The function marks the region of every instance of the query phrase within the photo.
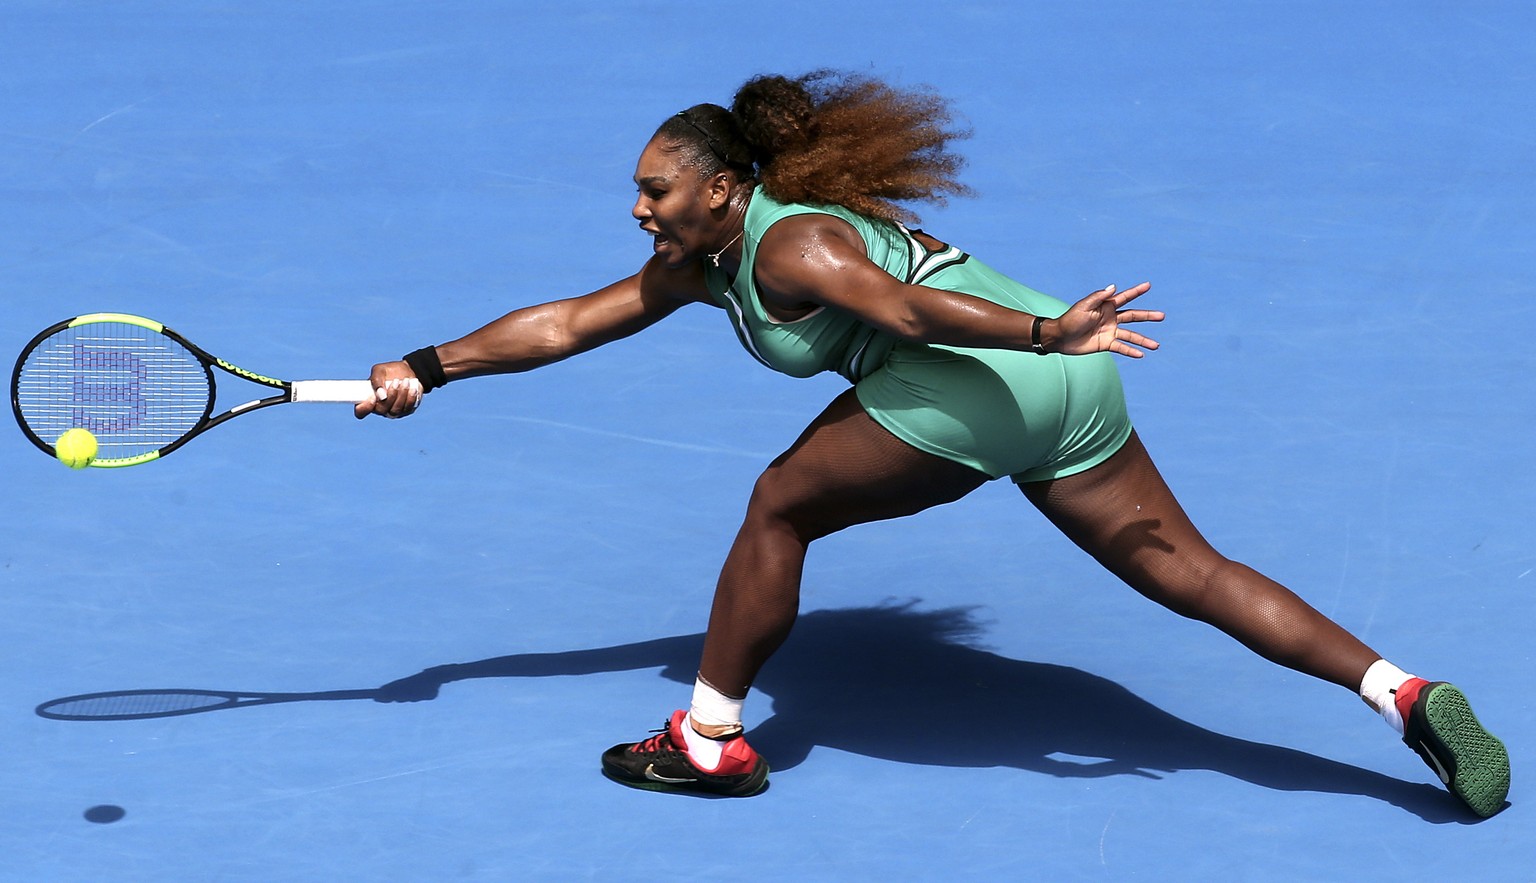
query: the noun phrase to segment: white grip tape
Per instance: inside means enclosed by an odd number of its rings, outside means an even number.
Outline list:
[[[367,380],[310,380],[306,381],[292,381],[292,402],[309,402],[354,403],[374,400],[376,395],[371,382]]]

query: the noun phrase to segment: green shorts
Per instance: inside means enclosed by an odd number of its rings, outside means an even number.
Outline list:
[[[902,342],[893,348],[883,365],[856,383],[857,398],[871,417],[902,440],[922,450],[972,467],[994,478],[1009,476],[1017,483],[1051,480],[1082,472],[1110,458],[1133,432],[1113,355],[1103,353],[1087,356],[1041,355],[1020,351],[950,347]],[[973,260],[924,281],[927,286],[969,293],[1033,313],[1056,317],[1066,310],[1066,304],[1025,287]]]

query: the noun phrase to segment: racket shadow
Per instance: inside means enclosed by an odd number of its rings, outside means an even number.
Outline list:
[[[1433,823],[1474,822],[1439,787],[1402,780],[1298,750],[1226,736],[1173,716],[1108,679],[1072,667],[1007,658],[974,646],[984,630],[969,607],[920,611],[914,603],[804,613],[790,638],[760,677],[753,690],[772,698],[772,716],[751,731],[751,740],[779,772],[796,767],[819,745],[900,763],[958,767],[1010,767],[1063,778],[1134,776],[1156,779],[1185,770],[1209,770],[1268,789],[1357,795],[1390,803]],[[436,666],[372,689],[295,693],[241,693],[195,690],[135,690],[67,697],[39,705],[38,715],[59,720],[127,720],[184,715],[252,705],[366,699],[385,703],[431,701],[447,684],[474,679],[568,676],[656,668],[669,680],[692,686],[704,636],[695,633],[603,648],[514,655]],[[952,727],[948,722],[968,719],[978,707],[989,709],[986,727]]]
[[[48,719],[66,721],[121,721],[173,717],[241,707],[305,701],[380,699],[379,690],[348,690],[302,693],[253,693],[192,689],[144,689],[89,693],[49,700],[36,707],[35,714]]]

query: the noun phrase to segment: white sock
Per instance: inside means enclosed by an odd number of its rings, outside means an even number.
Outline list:
[[[1359,692],[1362,699],[1373,708],[1377,710],[1385,721],[1401,736],[1404,731],[1404,724],[1395,701],[1395,690],[1414,677],[1383,659],[1378,659],[1367,670],[1362,680]]]
[[[686,752],[695,765],[707,772],[718,768],[723,752],[723,743],[702,735],[693,728],[691,714],[684,717],[681,726]]]

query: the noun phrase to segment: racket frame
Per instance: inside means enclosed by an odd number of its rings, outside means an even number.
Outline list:
[[[33,444],[51,457],[58,456],[54,445],[37,434],[28,423],[22,411],[19,388],[23,366],[37,346],[57,332],[90,324],[114,322],[136,326],[164,336],[188,350],[202,365],[208,385],[208,396],[202,416],[185,433],[158,449],[128,457],[95,459],[89,465],[96,468],[118,468],[151,462],[170,454],[195,437],[240,415],[271,406],[293,402],[335,402],[360,401],[374,394],[369,381],[286,381],[247,370],[209,353],[164,324],[138,315],[110,312],[100,312],[82,315],[56,323],[35,335],[22,350],[17,359],[11,377],[11,403],[18,426]],[[277,394],[243,403],[217,415],[213,414],[219,392],[213,368],[243,379],[278,390]]]

